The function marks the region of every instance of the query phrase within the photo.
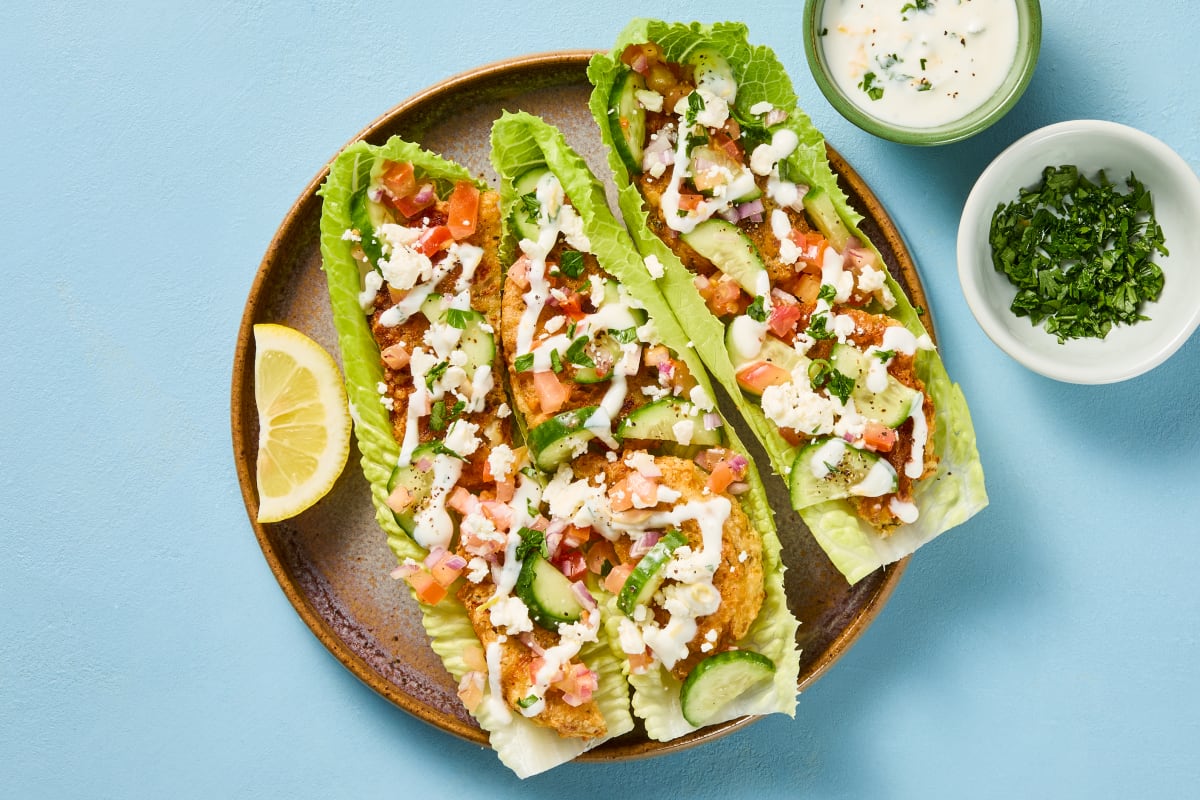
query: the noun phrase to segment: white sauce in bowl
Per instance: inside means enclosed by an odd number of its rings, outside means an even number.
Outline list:
[[[825,63],[839,89],[867,114],[884,122],[912,128],[933,128],[958,120],[986,103],[1002,86],[1018,51],[1018,11],[1013,0],[828,0],[823,9],[819,30]]]

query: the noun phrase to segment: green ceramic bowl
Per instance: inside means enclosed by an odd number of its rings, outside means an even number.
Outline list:
[[[820,22],[827,0],[806,0],[803,19],[803,31],[806,56],[814,78],[828,101],[847,119],[863,130],[885,139],[909,145],[939,145],[963,140],[985,129],[997,121],[1015,105],[1027,86],[1034,72],[1039,53],[1041,40],[1041,14],[1039,0],[1015,0],[1018,16],[1018,40],[1016,57],[999,89],[981,106],[952,122],[934,127],[907,127],[878,119],[851,101],[837,84],[824,61]]]

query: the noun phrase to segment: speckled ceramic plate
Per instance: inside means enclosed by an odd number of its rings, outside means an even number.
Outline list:
[[[402,585],[388,577],[395,562],[374,519],[368,485],[357,467],[357,451],[331,493],[302,515],[282,523],[258,524],[254,471],[258,432],[253,393],[253,323],[277,322],[305,331],[336,356],[338,352],[318,245],[320,202],[315,192],[328,173],[323,168],[291,208],[271,243],[252,286],[239,332],[232,382],[232,434],[238,475],[251,523],[266,558],[287,597],[321,642],[354,674],[394,704],[445,731],[483,745],[488,740],[459,702],[455,685],[429,647],[416,605]],[[417,141],[496,183],[487,155],[490,126],[503,110],[527,110],[558,126],[599,176],[608,174],[603,147],[586,105],[590,88],[585,76],[589,52],[576,51],[524,56],[465,73],[415,95],[378,119],[357,137],[379,145],[394,134]],[[815,681],[852,645],[882,608],[907,565],[907,559],[874,573],[851,588],[836,570],[789,507],[786,488],[780,480],[764,474],[776,513],[787,566],[786,586],[791,610],[800,621],[798,644],[802,647],[799,689]],[[854,206],[867,217],[861,227],[883,254],[892,273],[917,306],[926,306],[921,284],[900,235],[862,179],[831,149],[831,162]],[[614,760],[656,755],[684,748],[727,734],[751,721],[742,719],[706,728],[667,744],[650,741],[639,729],[582,755],[581,760]]]

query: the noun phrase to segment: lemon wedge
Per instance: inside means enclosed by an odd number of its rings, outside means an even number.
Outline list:
[[[340,371],[331,356],[313,340],[292,328],[275,324],[256,324],[253,329],[255,341],[255,399],[260,429],[256,473],[259,501],[258,522],[273,522],[292,517],[309,508],[329,492],[346,465],[352,423]]]

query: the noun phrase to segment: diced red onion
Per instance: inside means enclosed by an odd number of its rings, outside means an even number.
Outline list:
[[[639,459],[636,470],[641,476],[648,478],[658,478],[662,477],[662,472],[655,462],[651,461],[645,463]]]
[[[582,581],[575,581],[571,586],[574,595],[585,609],[589,610],[593,610],[597,608],[597,603],[595,599]]]
[[[661,537],[661,531],[648,531],[636,540],[630,548],[630,557],[638,557],[643,556],[648,553]]]
[[[760,213],[742,217],[742,219],[747,220],[753,224],[758,224],[762,223],[764,218],[762,214]]]
[[[446,554],[448,550],[440,545],[435,545],[429,552],[427,556],[424,560],[424,564],[428,569],[432,569]]]
[[[656,137],[650,140],[643,153],[643,158],[642,162],[643,170],[648,171],[657,164],[671,165],[675,162],[675,154],[670,139],[665,133],[660,132]]]
[[[729,207],[718,212],[718,215],[727,221],[734,223],[738,222],[741,218],[737,208]]]
[[[704,275],[695,275],[693,282],[697,289],[702,290],[708,287],[711,283],[710,279]]]
[[[723,426],[723,422],[719,414],[713,412],[709,412],[704,415],[703,419],[705,430],[714,430]]]
[[[435,198],[435,191],[432,183],[426,183],[420,187],[414,196],[413,200],[415,204],[431,203]]]
[[[747,482],[732,482],[727,488],[727,492],[735,496],[743,494],[749,490],[750,486]]]
[[[648,70],[648,58],[643,54],[638,54],[630,65],[632,70],[640,74],[646,74]]]
[[[427,457],[421,457],[414,465],[417,470],[421,472],[426,472],[430,470],[432,466],[432,461]]]
[[[519,640],[535,654],[535,655],[540,656],[544,655],[545,650],[539,645],[531,632],[524,632],[519,635]]]
[[[764,207],[761,199],[756,199],[737,206],[737,212],[741,220],[756,215],[760,216],[758,220],[761,222]]]
[[[546,544],[548,553],[551,558],[555,557],[560,546],[563,535],[561,530],[556,533],[546,533]]]
[[[735,473],[745,469],[749,463],[748,459],[744,455],[737,453],[729,457],[728,462],[729,466]]]
[[[672,375],[674,368],[673,363],[669,360],[665,360],[658,363],[657,366],[660,378],[668,378]]]
[[[786,120],[788,116],[788,111],[780,108],[774,108],[766,114],[763,120],[765,126],[770,127]]]
[[[404,579],[414,574],[420,570],[420,565],[415,562],[405,562],[393,569],[390,573],[390,577],[396,580]]]
[[[534,530],[545,531],[549,524],[549,520],[545,517],[540,515],[528,526]]]
[[[445,558],[444,565],[447,569],[451,570],[460,571],[466,568],[468,561],[458,554],[450,554]]]

